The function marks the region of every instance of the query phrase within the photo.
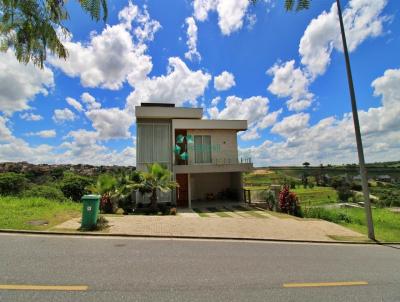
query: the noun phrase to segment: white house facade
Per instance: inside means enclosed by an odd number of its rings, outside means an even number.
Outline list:
[[[197,200],[212,204],[213,201],[229,199],[238,201],[243,199],[243,188],[242,173],[251,171],[253,167],[250,159],[238,158],[237,132],[247,130],[247,120],[210,120],[202,119],[203,113],[203,108],[190,108],[176,107],[170,104],[143,103],[135,108],[137,127],[137,171],[145,171],[148,164],[155,162],[162,164],[172,171],[175,179],[179,184],[179,188],[169,193],[161,194],[160,201],[176,203],[180,207],[191,207]]]

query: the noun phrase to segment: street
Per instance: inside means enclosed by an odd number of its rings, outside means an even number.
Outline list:
[[[400,246],[320,244],[307,244],[237,241],[210,241],[116,238],[100,237],[48,236],[0,234],[0,301],[104,301],[108,302],[119,301],[400,301]]]

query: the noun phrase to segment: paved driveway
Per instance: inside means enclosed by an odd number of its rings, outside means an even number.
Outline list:
[[[337,238],[344,240],[364,240],[365,236],[336,224],[320,220],[303,219],[257,209],[240,206],[236,207],[198,208],[182,211],[176,216],[144,216],[140,215],[118,216],[107,216],[110,227],[106,232],[114,234],[150,235],[157,236],[181,236],[204,237],[217,237],[263,239],[304,240],[320,240],[333,241]],[[54,230],[76,230],[79,226],[79,219],[74,219],[57,226]]]

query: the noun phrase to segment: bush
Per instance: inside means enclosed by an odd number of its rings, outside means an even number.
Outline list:
[[[54,200],[61,202],[66,201],[66,199],[62,191],[56,187],[43,185],[34,185],[29,189],[24,191],[23,194],[24,197],[42,197],[47,199]]]
[[[346,183],[343,183],[343,184],[336,188],[339,200],[343,202],[348,202],[348,199],[351,197],[353,197],[353,193],[350,188],[350,185]]]
[[[306,208],[303,213],[305,218],[315,218],[325,220],[336,223],[344,222],[347,223],[353,223],[352,218],[348,215],[344,213],[337,210],[329,210],[324,208],[314,207],[309,207],[311,208]]]
[[[12,172],[7,172],[5,173],[0,173],[0,195],[17,195],[19,194],[26,188],[27,184],[27,180],[23,174],[20,174]]]
[[[290,192],[289,188],[286,184],[282,189],[279,194],[279,206],[281,211],[288,214],[296,216],[301,216],[301,211],[299,203],[298,198],[294,192]]]
[[[66,198],[70,198],[74,201],[80,201],[82,196],[89,193],[89,191],[85,188],[89,185],[93,183],[93,181],[89,178],[73,174],[67,174],[63,181],[61,183],[61,190]]]
[[[111,195],[106,193],[101,196],[100,205],[100,209],[101,213],[110,214],[115,214],[118,208],[118,199],[115,197],[109,196]]]

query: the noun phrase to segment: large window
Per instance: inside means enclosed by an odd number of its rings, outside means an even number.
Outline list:
[[[211,163],[212,159],[211,154],[211,136],[209,135],[195,135],[194,138],[194,147],[195,159],[195,163]]]

